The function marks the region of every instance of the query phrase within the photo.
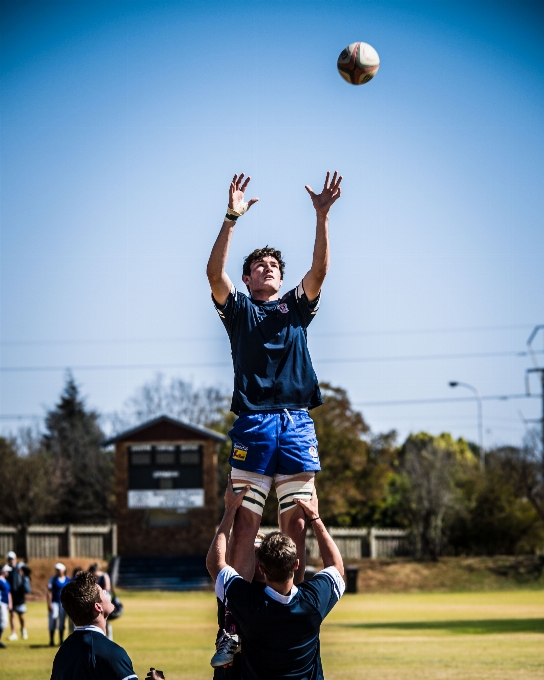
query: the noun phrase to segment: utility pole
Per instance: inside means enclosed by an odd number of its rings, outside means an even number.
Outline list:
[[[541,418],[534,422],[541,422],[541,446],[542,466],[544,470],[544,369],[538,365],[536,354],[532,346],[533,341],[539,331],[544,329],[544,325],[538,325],[533,330],[527,342],[528,350],[535,368],[526,369],[526,392],[529,397],[530,395],[530,373],[540,373],[542,406]]]

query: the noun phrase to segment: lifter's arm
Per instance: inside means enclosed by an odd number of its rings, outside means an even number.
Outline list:
[[[339,550],[334,541],[326,529],[321,519],[319,518],[317,494],[314,487],[312,498],[309,502],[299,498],[294,499],[297,504],[302,508],[305,514],[311,522],[323,562],[325,568],[334,566],[343,577],[344,571],[343,561]]]
[[[329,266],[330,255],[329,250],[328,221],[328,213],[332,205],[341,195],[340,184],[343,178],[335,171],[331,181],[329,171],[327,173],[322,193],[318,195],[307,184],[306,187],[316,211],[317,223],[312,265],[310,269],[303,279],[303,284],[306,295],[311,302],[318,297]]]
[[[207,274],[214,299],[221,305],[225,304],[233,284],[225,270],[230,245],[236,222],[225,218],[219,234],[213,246],[207,267]],[[250,180],[250,176],[243,182],[244,172],[239,177],[235,174],[230,185],[228,207],[233,210],[243,201],[245,190]],[[248,208],[260,199],[252,198],[247,204]]]
[[[213,580],[215,581],[220,571],[227,565],[226,558],[227,546],[229,537],[237,511],[241,504],[245,495],[250,488],[248,485],[238,493],[234,492],[232,485],[231,479],[229,475],[227,488],[225,492],[225,509],[223,518],[218,528],[215,536],[209,549],[206,560],[206,566]]]

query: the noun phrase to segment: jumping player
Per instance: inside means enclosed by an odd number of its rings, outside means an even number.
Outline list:
[[[231,463],[233,488],[238,492],[248,484],[250,488],[237,515],[229,548],[229,563],[245,580],[250,581],[254,572],[254,539],[259,528],[265,501],[274,480],[278,497],[280,529],[292,538],[297,548],[298,568],[295,574],[295,584],[304,578],[306,521],[303,510],[294,501],[298,498],[309,500],[312,496],[315,472],[320,470],[314,425],[307,411],[323,403],[307,346],[306,330],[318,310],[321,289],[329,264],[328,213],[334,202],[340,197],[342,177],[335,172],[332,177],[327,173],[322,192],[318,194],[306,186],[316,212],[317,222],[312,265],[298,286],[279,298],[285,266],[280,251],[267,246],[253,251],[244,261],[242,280],[249,292],[249,296],[237,290],[225,270],[231,240],[237,220],[259,199],[254,197],[246,203],[243,198],[251,177],[234,176],[230,186],[228,209],[208,262],[207,272],[215,307],[229,335],[234,369],[234,388],[231,410],[239,416],[229,434],[232,441]],[[215,668],[230,663],[239,646],[236,624],[226,607],[225,636],[219,640],[212,664]]]

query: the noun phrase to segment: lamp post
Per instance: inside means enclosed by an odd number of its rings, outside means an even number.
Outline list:
[[[482,406],[482,399],[478,390],[473,386],[466,383],[455,381],[450,381],[449,386],[453,388],[459,386],[464,387],[472,391],[477,401],[478,419],[478,434],[480,454],[480,464],[482,471],[485,469],[485,455],[483,443],[483,429]]]

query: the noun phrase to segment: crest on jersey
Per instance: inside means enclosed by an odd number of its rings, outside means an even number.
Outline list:
[[[288,313],[289,310],[287,304],[285,303],[280,303],[277,307],[277,308],[280,312],[284,314]]]

